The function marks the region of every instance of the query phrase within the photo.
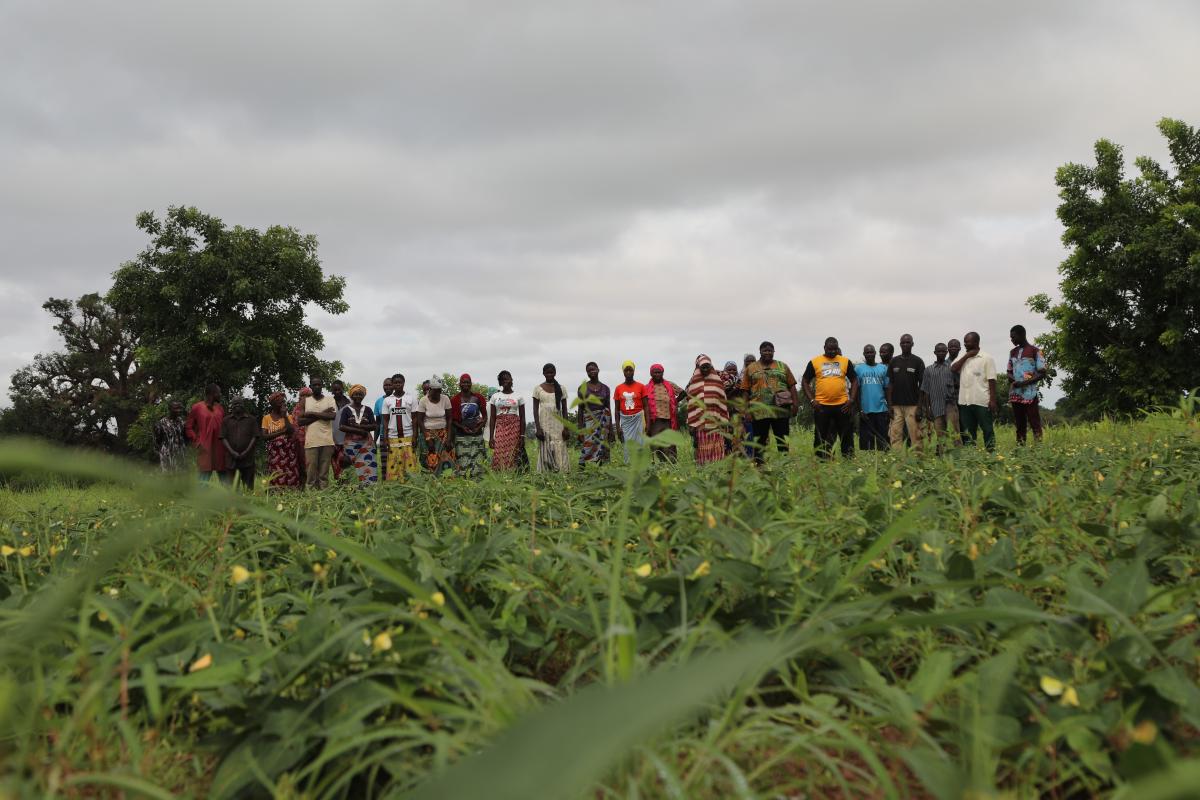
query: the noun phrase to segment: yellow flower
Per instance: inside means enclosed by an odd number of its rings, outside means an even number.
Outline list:
[[[25,557],[29,557],[34,554],[34,550],[33,546],[27,546],[29,545],[19,548],[18,552],[20,556]]]
[[[237,628],[234,632],[233,637],[237,640],[244,640],[246,635],[245,631],[241,628]]]
[[[651,539],[655,539],[663,533],[663,529],[660,524],[654,523],[646,530]]]
[[[372,639],[372,647],[375,652],[381,652],[389,650],[393,647],[393,643],[389,634],[385,631],[378,634]]]
[[[243,583],[251,577],[250,571],[243,566],[237,565],[231,569],[231,582],[235,585]]]
[[[330,561],[336,559],[337,555],[336,551],[327,548],[326,553],[327,557]]]
[[[213,660],[212,655],[206,653],[195,661],[189,666],[188,672],[192,673],[209,668],[212,664]]]
[[[580,527],[578,522],[576,521],[572,521],[569,527],[573,530],[577,529]]]
[[[969,548],[968,553],[968,558],[972,561],[976,560],[979,555],[979,549],[977,543],[972,543]]]
[[[902,487],[903,486],[903,482],[901,480],[897,479],[892,484],[892,488],[898,489]]]
[[[282,512],[284,508],[283,504],[281,503],[277,503],[276,507],[276,511],[278,512]]]
[[[434,604],[439,607],[443,607],[446,601],[443,593],[439,591],[436,591],[431,594],[431,599]]]
[[[502,506],[498,503],[494,503],[492,507],[493,511],[498,513],[502,511]]]
[[[1040,687],[1044,693],[1050,696],[1055,697],[1062,695],[1065,688],[1066,688],[1064,683],[1050,676],[1043,675],[1040,679]]]
[[[1133,727],[1131,733],[1131,737],[1134,742],[1144,745],[1148,745],[1154,742],[1157,736],[1158,730],[1156,724],[1150,720],[1145,720]]]
[[[1079,701],[1075,687],[1067,685],[1064,690],[1061,702],[1062,705],[1066,706],[1079,707]]]
[[[709,561],[705,560],[700,563],[693,572],[690,577],[690,579],[696,579],[710,574],[711,570],[711,566]]]
[[[638,577],[645,578],[651,575],[652,569],[651,565],[648,563],[644,563],[635,568],[634,572]]]
[[[16,553],[16,549],[9,545],[0,546],[0,556],[7,557],[14,555]]]
[[[1098,482],[1105,482],[1105,476],[1098,471],[1095,471],[1095,477]]]
[[[535,557],[541,555],[542,551],[540,548],[534,548],[532,549],[532,553]]]
[[[327,574],[327,570],[325,566],[319,562],[315,562],[312,566],[312,573],[319,579],[324,579]]]
[[[717,521],[715,517],[711,512],[706,515],[706,521],[707,525],[710,529],[716,527]]]

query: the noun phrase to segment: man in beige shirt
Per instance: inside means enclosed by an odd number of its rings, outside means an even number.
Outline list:
[[[951,370],[960,375],[958,398],[959,415],[965,441],[974,447],[977,431],[982,430],[985,447],[990,451],[995,447],[993,416],[998,410],[996,391],[996,371],[994,359],[980,349],[980,338],[978,332],[971,332],[964,335],[963,344],[966,349],[962,356],[951,366]]]
[[[335,417],[337,408],[334,396],[323,393],[323,379],[314,375],[310,379],[311,396],[306,399],[304,410],[299,419],[299,424],[306,428],[305,437],[306,486],[311,489],[320,489],[326,486],[334,449],[333,428],[332,422]]]

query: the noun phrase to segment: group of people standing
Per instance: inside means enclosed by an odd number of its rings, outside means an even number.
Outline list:
[[[908,444],[919,450],[930,437],[940,454],[946,444],[973,444],[981,432],[986,448],[994,448],[993,417],[997,410],[995,361],[981,347],[977,332],[934,346],[934,361],[928,365],[913,353],[913,336],[903,334],[898,356],[890,343],[864,346],[862,362],[855,364],[842,354],[836,337],[825,340],[823,352],[808,362],[798,383],[789,365],[776,359],[772,342],[762,342],[757,358],[747,353],[741,370],[730,360],[719,370],[707,354],[697,356],[690,380],[682,387],[666,379],[662,364],[651,364],[649,382],[639,383],[633,361],[622,363],[622,381],[611,387],[601,381],[597,363],[586,364],[586,376],[569,403],[553,363],[543,366],[543,381],[530,393],[539,472],[566,472],[571,466],[568,442],[578,439],[580,465],[607,463],[618,439],[627,463],[630,447],[667,430],[678,430],[681,416],[691,436],[696,462],[704,465],[741,451],[761,464],[772,437],[778,450],[786,451],[791,420],[799,413],[802,392],[814,414],[814,447],[828,459],[839,442],[843,456],[852,455],[854,422],[857,415],[859,449],[875,451]],[[256,419],[251,400],[236,398],[227,414],[215,383],[184,417],[181,404],[173,401],[155,427],[155,442],[164,471],[181,468],[191,445],[200,474],[253,485],[258,443],[264,444],[271,487],[320,489],[349,469],[360,483],[402,479],[416,470],[478,478],[488,466],[495,472],[530,468],[525,446],[526,402],[506,369],[496,377],[500,387],[486,398],[474,390],[470,374],[461,375],[457,393],[448,397],[436,375],[410,396],[402,373],[383,380],[383,394],[368,406],[365,386],[334,381],[326,393],[323,381],[314,375],[290,412],[282,391],[268,396],[268,413]],[[1027,428],[1041,438],[1038,385],[1045,376],[1045,360],[1020,325],[1012,327],[1008,371],[1018,442],[1024,444]],[[653,445],[657,458],[676,459],[676,445]],[[576,409],[571,427],[569,405]]]

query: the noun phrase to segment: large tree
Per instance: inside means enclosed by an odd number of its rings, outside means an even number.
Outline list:
[[[1200,387],[1200,289],[1200,131],[1176,120],[1162,119],[1157,126],[1167,141],[1174,174],[1146,156],[1135,160],[1139,176],[1126,179],[1121,147],[1104,139],[1095,144],[1096,165],[1065,164],[1056,175],[1061,201],[1057,213],[1065,228],[1063,240],[1071,252],[1059,267],[1061,300],[1053,303],[1045,294],[1030,298],[1031,309],[1045,314],[1054,327],[1050,335],[1038,338],[1053,363],[1067,372],[1063,385],[1073,409],[1085,416],[1133,413],[1140,409],[1177,402],[1182,393]]]
[[[31,435],[71,443],[120,449],[141,408],[152,398],[153,386],[142,364],[134,357],[139,343],[129,319],[93,292],[74,301],[52,298],[42,305],[55,319],[54,330],[64,339],[62,351],[37,355],[32,363],[13,373],[9,393],[12,405],[3,415],[0,432]]]
[[[127,311],[141,343],[139,358],[159,383],[175,391],[194,390],[213,380],[233,394],[247,388],[260,397],[282,386],[298,386],[307,374],[337,375],[341,362],[324,362],[316,354],[325,344],[321,332],[305,322],[307,308],[314,306],[337,315],[349,308],[343,298],[344,278],[324,275],[317,255],[317,238],[290,227],[272,226],[263,231],[237,226],[229,228],[219,219],[191,207],[171,207],[162,220],[149,211],[138,215],[136,225],[151,237],[150,245],[134,260],[117,269],[109,298],[115,307]]]

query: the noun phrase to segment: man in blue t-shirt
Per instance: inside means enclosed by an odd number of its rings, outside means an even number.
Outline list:
[[[876,361],[876,348],[869,343],[863,350],[863,361],[854,365],[854,370],[858,379],[860,407],[859,442],[859,450],[889,450],[889,439],[888,435],[889,417],[885,391],[888,384],[888,366]]]

